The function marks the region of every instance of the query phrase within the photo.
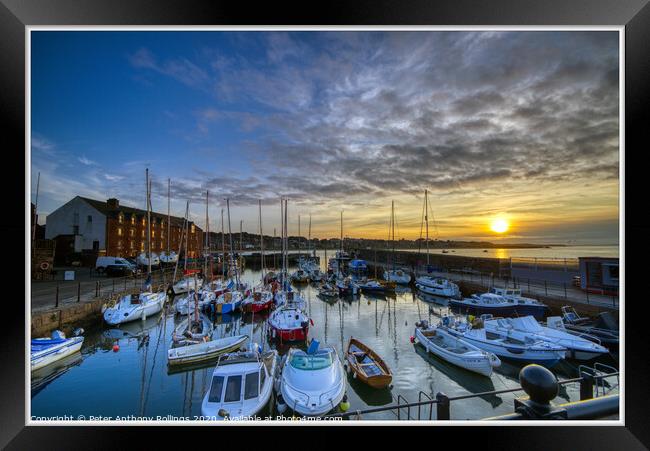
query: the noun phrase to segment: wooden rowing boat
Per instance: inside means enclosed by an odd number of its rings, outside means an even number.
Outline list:
[[[392,374],[389,367],[386,364],[373,350],[358,340],[350,337],[346,353],[346,357],[351,370],[356,374],[358,379],[363,382],[374,388],[385,388],[392,382]]]

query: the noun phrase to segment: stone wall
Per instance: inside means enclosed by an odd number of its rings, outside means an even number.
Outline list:
[[[105,299],[97,299],[89,302],[77,303],[63,306],[59,308],[33,313],[31,319],[31,337],[36,338],[50,336],[51,331],[58,329],[63,331],[69,336],[75,328],[87,326],[94,324],[101,320],[101,311],[102,305],[106,302]]]

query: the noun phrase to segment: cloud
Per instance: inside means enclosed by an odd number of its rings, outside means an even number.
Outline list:
[[[94,161],[87,158],[86,157],[85,155],[82,156],[77,158],[79,162],[83,164],[83,165],[90,166],[97,165],[97,162]]]

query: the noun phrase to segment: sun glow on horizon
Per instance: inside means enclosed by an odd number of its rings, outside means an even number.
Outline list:
[[[497,218],[492,221],[490,225],[490,228],[493,232],[501,234],[507,232],[510,227],[510,225],[508,221],[502,218]]]

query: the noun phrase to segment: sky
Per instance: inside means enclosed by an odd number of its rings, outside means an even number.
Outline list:
[[[563,31],[279,32],[107,32],[40,31],[31,33],[31,169],[33,202],[40,171],[38,206],[40,220],[77,195],[103,200],[116,196],[120,203],[145,209],[145,168],[150,168],[153,210],[167,212],[167,179],[171,179],[172,215],[183,216],[188,198],[193,221],[205,225],[205,192],[210,191],[210,230],[220,230],[225,198],[230,198],[232,229],[258,232],[258,200],[262,201],[263,233],[280,231],[280,195],[289,198],[289,232],[297,234],[299,214],[302,234],[306,236],[310,214],[312,238],[338,237],[342,210],[346,237],[388,238],[391,202],[395,201],[396,237],[416,240],[421,235],[424,191],[428,189],[430,238],[545,243],[617,244],[619,227],[619,32]],[[510,230],[500,235],[489,229],[496,217],[509,221]]]

